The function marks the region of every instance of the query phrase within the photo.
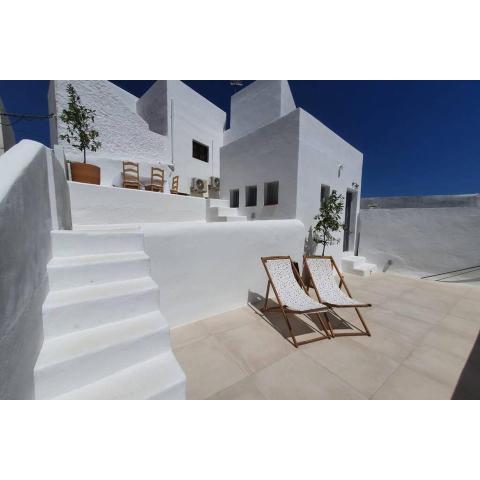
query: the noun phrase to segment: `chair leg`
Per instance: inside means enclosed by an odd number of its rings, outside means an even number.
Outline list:
[[[330,338],[331,338],[331,336],[325,323],[320,314],[321,313],[316,313],[317,316],[325,332],[327,337]],[[325,313],[323,313],[324,318],[325,317]]]
[[[290,335],[292,338],[295,348],[298,348],[298,345],[294,334],[290,323],[288,317],[283,308],[281,308],[281,311],[287,324],[288,330],[289,328]]]
[[[265,300],[264,304],[263,311],[267,311],[267,307],[269,295],[270,286],[270,282],[267,283],[267,288],[265,296]]]
[[[330,330],[330,334],[331,338],[335,338],[335,333],[334,335],[333,329],[331,325],[331,323],[326,312],[323,312],[323,315],[328,326]]]
[[[355,306],[355,310],[361,322],[365,329],[367,335],[370,336],[371,336],[371,334],[358,308],[356,307]]]

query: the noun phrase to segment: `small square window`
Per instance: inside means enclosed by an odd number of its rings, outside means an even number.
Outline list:
[[[238,208],[239,206],[239,189],[234,189],[230,190],[230,208]]]
[[[208,162],[209,160],[209,147],[194,140],[192,142],[192,157],[200,160],[204,162]]]
[[[277,205],[278,203],[279,182],[277,181],[273,181],[275,182],[269,182],[265,183],[264,188],[264,205]]]
[[[255,185],[253,186],[247,186],[246,189],[246,206],[249,207],[253,207],[257,205],[257,186]]]

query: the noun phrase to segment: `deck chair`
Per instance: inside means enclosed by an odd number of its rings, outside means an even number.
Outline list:
[[[139,177],[139,168],[138,163],[127,161],[123,161],[123,188],[141,189],[141,185]]]
[[[322,317],[329,308],[311,298],[305,291],[305,287],[301,278],[298,272],[294,267],[290,256],[274,256],[272,257],[262,257],[261,259],[268,277],[268,281],[264,307],[260,311],[265,312],[275,310],[280,310],[286,322],[292,340],[295,347],[312,342],[330,338],[328,331],[327,325]],[[315,338],[303,341],[297,341],[288,318],[288,314],[315,314],[320,322],[326,334]],[[267,308],[270,288],[271,286],[277,299],[278,306]]]
[[[145,185],[145,190],[150,191],[159,192],[163,193],[164,189],[164,170],[158,167],[151,167],[151,183]]]
[[[313,287],[319,302],[323,303],[333,309],[340,308],[354,308],[365,330],[365,331],[350,332],[334,333],[330,321],[327,316],[327,322],[330,329],[330,333],[332,337],[339,336],[349,336],[366,335],[371,336],[370,332],[359,310],[359,307],[371,307],[371,304],[361,302],[353,298],[345,282],[344,277],[338,268],[332,256],[304,256],[304,270],[306,277],[307,292],[309,287]],[[335,269],[340,279],[338,286],[333,273],[333,272]],[[341,290],[342,285],[345,289],[346,293]]]
[[[174,176],[172,180],[172,185],[170,191],[171,194],[178,194],[179,176],[177,175],[178,176]]]

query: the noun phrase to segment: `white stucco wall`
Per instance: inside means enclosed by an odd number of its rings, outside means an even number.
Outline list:
[[[304,223],[307,229],[314,223],[314,216],[318,213],[320,206],[321,184],[328,185],[331,191],[335,190],[345,198],[347,189],[353,190],[352,182],[359,184],[356,199],[360,199],[362,177],[363,155],[357,150],[307,112],[300,109],[299,118],[299,155],[297,201],[297,210],[296,217]],[[349,250],[354,250],[355,236],[355,220],[360,207],[360,203],[358,200],[352,207],[352,218]],[[340,240],[340,244],[327,247],[326,253],[334,255],[339,262],[343,249],[343,230],[337,235]],[[339,175],[339,164],[343,166]]]
[[[23,140],[2,156],[2,174],[0,178],[0,271],[0,399],[22,399],[34,397],[33,370],[43,339],[42,320],[42,305],[48,290],[48,283],[46,267],[51,255],[50,231],[54,222],[60,223],[59,228],[68,226],[69,218],[68,211],[64,211],[69,202],[64,197],[66,191],[64,178],[56,170],[62,166],[55,164],[48,166],[49,152],[44,146],[36,142]],[[58,213],[58,218],[52,220],[53,211]],[[53,210],[50,200],[58,202]],[[49,185],[49,178],[58,185]]]
[[[156,132],[165,132],[169,137],[171,152],[171,160],[174,166],[174,174],[179,176],[179,190],[190,194],[191,178],[200,178],[208,180],[210,176],[219,176],[219,151],[223,143],[223,135],[226,119],[226,113],[182,82],[171,80],[159,80],[139,99],[137,106],[138,113],[148,122],[150,129]],[[209,162],[204,162],[192,157],[192,143],[193,139],[209,147]]]
[[[287,80],[258,80],[237,92],[231,98],[231,108],[230,129],[225,132],[225,136],[224,143],[226,144],[237,139],[286,115],[295,109],[295,103]]]
[[[299,262],[303,252],[303,225],[295,220],[283,220],[266,222],[200,223],[172,223],[143,225],[145,249],[151,260],[151,276],[160,286],[160,298],[161,310],[172,327],[231,310],[244,305],[256,294],[265,295],[267,278],[260,260],[260,256],[279,255],[290,255]]]
[[[221,198],[229,199],[231,189],[240,189],[239,211],[241,215],[246,215],[248,219],[283,219],[296,218],[297,175],[297,167],[299,132],[299,110],[295,110],[289,114],[240,138],[222,147],[220,172],[221,176]],[[264,183],[279,181],[279,204],[274,206],[264,206]],[[257,207],[246,207],[245,188],[251,185],[257,185]]]
[[[73,225],[121,224],[130,224],[164,222],[173,222],[192,221],[205,222],[206,214],[206,200],[201,198],[181,196],[163,193],[94,185],[68,181],[70,189],[70,196]]]
[[[380,270],[388,267],[388,271],[417,276],[441,273],[473,266],[480,264],[480,207],[446,207],[444,208],[406,208],[384,209],[362,209],[360,213],[360,235],[359,254],[367,257],[368,261],[376,263]],[[388,261],[393,262],[389,266]]]
[[[15,143],[15,137],[13,129],[10,122],[13,120],[6,116],[0,116],[0,155],[4,153],[12,147]],[[0,97],[0,112],[5,112],[4,105]]]
[[[67,84],[72,83],[80,96],[82,103],[89,108],[96,110],[95,119],[95,127],[100,133],[99,139],[102,143],[101,149],[96,152],[87,152],[87,158],[99,157],[122,160],[143,161],[151,163],[162,162],[168,163],[170,156],[170,144],[167,138],[150,130],[148,124],[137,114],[136,105],[138,98],[108,81],[96,80],[74,81],[55,80],[50,82],[49,97],[49,111],[59,116],[68,105],[68,97],[66,91]],[[67,142],[60,140],[59,135],[65,132],[65,127],[59,118],[50,122],[51,134],[51,145],[57,144],[65,146],[68,160],[81,158],[81,153],[69,146]]]

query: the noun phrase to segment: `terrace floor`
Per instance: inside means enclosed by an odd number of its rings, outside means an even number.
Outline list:
[[[477,338],[480,327],[480,288],[447,284],[380,273],[367,278],[346,275],[347,284],[355,298],[372,303],[374,307],[361,309],[373,336],[341,337],[312,343],[296,348],[288,341],[283,318],[277,313],[262,316],[254,307],[262,301],[260,297],[249,306],[172,329],[171,334],[174,351],[187,376],[187,399],[427,399],[480,398],[480,343]],[[294,329],[302,340],[317,334],[315,323],[294,319]],[[359,326],[351,309],[338,309],[339,314]],[[351,327],[336,320],[337,331]]]

